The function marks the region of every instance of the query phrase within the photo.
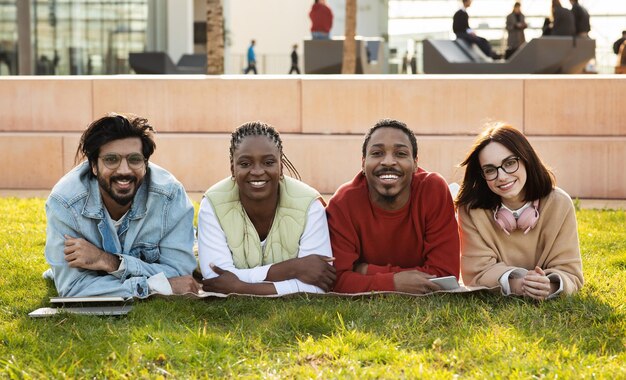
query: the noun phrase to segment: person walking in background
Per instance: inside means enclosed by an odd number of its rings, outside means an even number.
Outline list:
[[[524,31],[527,27],[524,14],[521,11],[521,5],[519,1],[514,4],[513,11],[506,17],[506,28],[508,33],[507,44],[507,49],[505,55],[505,59],[509,59],[517,49],[526,41]]]
[[[550,299],[562,295],[570,295],[578,291],[584,283],[575,209],[570,196],[564,191],[557,187],[554,176],[541,160],[525,136],[519,130],[507,125],[497,125],[487,129],[477,137],[469,153],[460,165],[465,168],[464,178],[456,200],[461,242],[461,270],[464,284],[470,286],[483,286],[499,289],[503,295],[515,295],[538,300]]]
[[[469,26],[469,17],[466,9],[472,5],[472,0],[462,0],[463,7],[456,12],[453,17],[453,31],[458,39],[460,39],[471,45],[476,44],[484,54],[493,59],[498,59],[502,58],[500,54],[494,53],[489,42],[484,38],[477,36],[473,30]]]
[[[313,5],[309,14],[312,23],[311,28],[312,39],[317,40],[326,40],[330,39],[330,29],[332,28],[333,18],[333,14],[330,8],[326,4],[326,0],[315,0]]]
[[[293,48],[291,55],[291,67],[289,73],[290,74],[292,74],[295,70],[296,74],[300,74],[301,73],[298,66],[298,55],[297,51],[298,45],[294,43]]]
[[[254,38],[251,42],[247,52],[247,59],[248,65],[244,72],[244,74],[248,74],[248,72],[253,71],[254,74],[259,74],[257,73],[256,64],[256,55],[254,49],[255,45],[255,41]]]
[[[405,52],[402,59],[401,73],[404,74],[408,74],[409,60],[409,55],[408,51],[405,51]]]
[[[588,11],[583,7],[579,4],[578,0],[569,0],[572,6],[571,11],[573,13],[575,22],[575,35],[582,37],[587,37],[590,30],[590,17]]]

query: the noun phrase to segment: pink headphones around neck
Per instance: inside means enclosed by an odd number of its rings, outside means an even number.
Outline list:
[[[524,234],[527,234],[530,230],[536,226],[539,218],[539,212],[538,208],[539,204],[539,200],[532,201],[532,207],[525,208],[516,220],[515,215],[509,210],[500,206],[497,207],[494,212],[494,220],[502,229],[508,236],[513,230],[518,229],[524,230]]]

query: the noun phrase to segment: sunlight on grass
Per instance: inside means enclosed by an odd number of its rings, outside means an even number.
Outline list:
[[[48,298],[57,295],[53,285],[42,279],[41,274],[47,267],[43,254],[45,239],[44,199],[0,198],[0,271],[0,378],[213,378],[217,377],[276,378],[524,378],[626,378],[626,211],[577,210],[586,284],[581,292],[573,297],[540,303],[483,292],[413,297],[394,295],[375,295],[353,299],[300,295],[276,299],[264,299],[244,297],[198,300],[153,297],[144,301],[136,301],[132,312],[123,318],[61,315],[45,319],[30,319],[27,314],[34,309],[48,305]]]

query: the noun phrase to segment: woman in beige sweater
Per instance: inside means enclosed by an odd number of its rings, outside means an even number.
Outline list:
[[[466,285],[475,286],[499,287],[505,295],[517,295],[540,300],[552,298],[560,294],[570,295],[584,285],[574,206],[568,194],[556,186],[553,175],[542,162],[524,135],[511,126],[499,125],[488,129],[479,135],[469,153],[461,165],[466,167],[465,176],[456,200],[461,238],[461,267],[463,280]]]

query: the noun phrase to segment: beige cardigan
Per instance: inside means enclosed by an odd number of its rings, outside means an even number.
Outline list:
[[[520,229],[513,231],[509,237],[494,222],[492,210],[478,209],[467,210],[462,206],[458,211],[461,245],[461,270],[464,284],[470,286],[500,287],[499,278],[507,271],[517,268],[532,270],[537,265],[549,275],[553,273],[558,274],[563,281],[563,294],[573,294],[583,286],[582,266],[574,207],[569,195],[559,188],[555,188],[548,196],[540,200],[539,210],[540,216],[537,225],[525,235]]]

